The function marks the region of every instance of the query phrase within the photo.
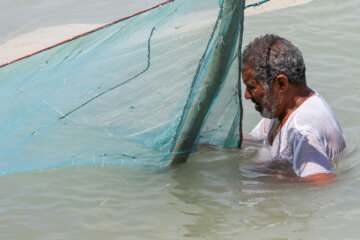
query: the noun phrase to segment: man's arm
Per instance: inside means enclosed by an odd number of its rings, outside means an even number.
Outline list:
[[[309,133],[304,134],[298,133],[292,139],[292,149],[294,153],[294,168],[296,172],[299,177],[298,181],[303,182],[312,183],[318,185],[322,185],[327,184],[334,181],[335,175],[331,166],[330,161],[327,156],[324,144],[317,135],[307,132]]]
[[[332,173],[317,173],[319,174],[314,174],[301,178],[299,178],[299,181],[302,182],[308,183],[320,186],[322,185],[326,185],[334,182],[335,180],[336,175]]]
[[[335,180],[336,175],[332,173],[317,173],[319,174],[314,174],[304,177],[292,177],[287,175],[279,174],[272,175],[272,179],[279,182],[289,183],[292,182],[300,182],[309,184],[317,186],[322,186],[330,184],[334,182]]]
[[[302,177],[297,176],[293,170],[290,162],[284,161],[276,161],[262,164],[257,170],[273,180],[279,182],[301,182],[319,186],[329,184],[335,181],[336,174],[330,172],[326,173],[317,173]]]
[[[335,175],[325,151],[325,147],[316,135],[309,132],[301,134],[302,133],[293,131],[288,143],[290,146],[293,153],[293,164],[286,160],[279,160],[266,163],[260,165],[258,170],[275,181],[286,182],[302,182],[317,185],[325,185],[335,181]]]

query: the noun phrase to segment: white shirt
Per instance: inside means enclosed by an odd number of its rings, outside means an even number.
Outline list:
[[[300,177],[305,177],[312,174],[333,172],[330,161],[339,155],[343,151],[346,146],[341,128],[332,110],[322,97],[317,92],[299,106],[290,116],[275,138],[273,142],[272,146],[269,145],[268,137],[268,133],[272,126],[274,120],[263,118],[251,132],[251,136],[264,141],[265,144],[271,147],[271,155],[273,160],[286,160],[290,161],[296,174]]]

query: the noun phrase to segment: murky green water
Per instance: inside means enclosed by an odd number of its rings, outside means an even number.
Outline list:
[[[246,18],[244,45],[257,36],[266,33],[275,33],[289,39],[302,50],[307,66],[308,84],[323,95],[335,112],[346,136],[348,148],[336,166],[337,176],[335,183],[320,187],[297,183],[281,183],[257,177],[246,169],[261,158],[261,148],[251,147],[227,152],[203,149],[196,153],[188,163],[175,169],[162,169],[150,167],[103,166],[81,166],[37,172],[0,176],[0,239],[202,239],[359,239],[360,209],[360,153],[359,149],[360,137],[360,87],[358,83],[360,72],[360,2],[356,0],[341,1],[331,0],[316,0],[306,5]],[[59,21],[56,17],[66,12],[77,22],[95,23],[117,19],[115,5],[120,13],[152,5],[151,1],[125,8],[114,1],[77,1],[70,13],[51,2],[40,6],[54,10],[34,13],[28,12],[33,20],[23,25],[18,10],[20,5],[27,4],[32,7],[45,1],[15,1],[3,0],[0,4],[2,22],[10,23],[0,27],[0,43],[21,32],[31,31],[41,19],[47,19],[49,23]],[[244,131],[248,133],[260,118],[250,102],[244,100]],[[93,13],[94,22],[86,20],[84,12]],[[15,21],[8,20],[13,14]],[[76,8],[84,10],[77,14]]]

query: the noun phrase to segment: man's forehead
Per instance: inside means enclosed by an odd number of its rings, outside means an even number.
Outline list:
[[[245,85],[253,86],[255,87],[257,86],[264,87],[263,83],[262,82],[255,79],[254,76],[254,72],[251,67],[246,67],[248,68],[243,68],[242,75],[243,81]]]
[[[254,80],[254,75],[253,70],[249,67],[244,67],[242,73],[244,82],[245,81],[249,81]]]

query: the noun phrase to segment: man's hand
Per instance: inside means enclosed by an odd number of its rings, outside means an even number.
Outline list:
[[[313,174],[303,178],[299,178],[299,181],[313,184],[319,186],[327,185],[334,182],[335,180],[336,175],[332,173],[320,173],[316,174]]]
[[[284,161],[278,160],[279,161],[274,161],[258,164],[254,170],[261,173],[274,180],[280,182],[301,182],[308,183],[312,185],[323,186],[334,182],[336,175],[332,173],[320,173],[309,175],[305,177],[298,177],[293,170],[290,162],[283,160]]]
[[[317,174],[313,174],[306,177],[291,177],[281,174],[271,175],[275,178],[273,179],[280,182],[302,182],[307,183],[311,185],[320,186],[324,186],[332,183],[336,181],[335,180],[336,175],[332,173],[319,173]]]

